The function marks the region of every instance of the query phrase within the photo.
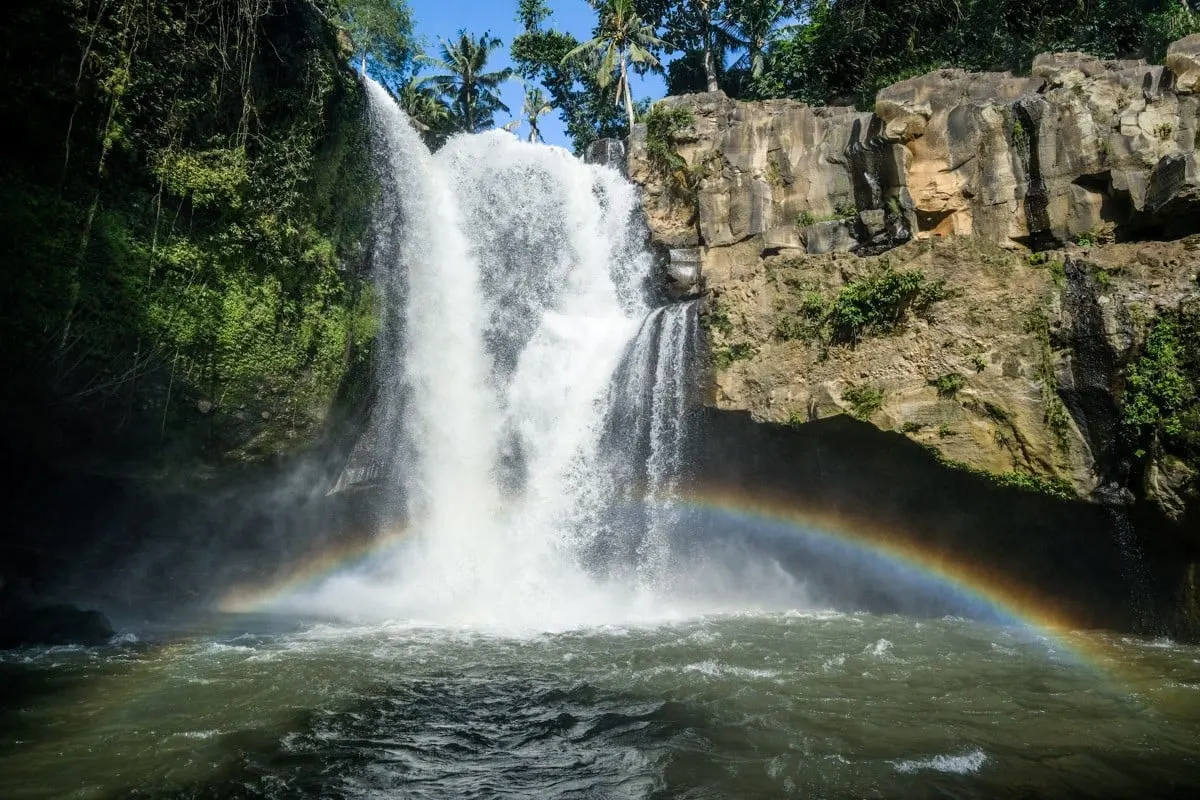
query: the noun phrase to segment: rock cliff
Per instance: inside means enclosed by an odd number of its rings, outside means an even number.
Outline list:
[[[1102,61],[1077,52],[1037,56],[1030,76],[939,70],[880,91],[873,111],[809,107],[794,101],[739,102],[716,93],[667,98],[630,137],[627,173],[645,188],[645,211],[653,239],[668,256],[668,285],[676,295],[704,293],[703,317],[712,367],[706,402],[714,411],[745,412],[761,423],[797,426],[844,413],[924,445],[945,465],[979,473],[999,483],[1120,508],[1143,510],[1194,551],[1200,546],[1200,286],[1200,178],[1196,162],[1200,131],[1200,36],[1173,43],[1165,68],[1140,61]]]

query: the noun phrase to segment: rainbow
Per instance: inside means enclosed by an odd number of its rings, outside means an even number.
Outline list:
[[[741,528],[771,529],[777,534],[825,547],[837,547],[843,554],[883,564],[906,579],[949,599],[969,617],[1010,627],[1016,627],[1042,637],[1076,661],[1101,671],[1110,670],[1113,660],[1094,638],[1080,634],[1084,624],[1061,610],[1060,602],[1000,571],[914,541],[901,530],[882,526],[863,517],[801,508],[767,496],[710,489],[683,497],[677,505],[684,514],[695,514],[733,530]],[[265,609],[284,597],[306,590],[339,573],[356,569],[398,549],[408,538],[407,530],[392,530],[365,541],[358,541],[321,552],[293,571],[266,585],[239,587],[224,595],[217,608],[235,614]]]
[[[269,607],[274,601],[315,587],[331,576],[365,566],[375,560],[398,550],[408,538],[408,531],[400,527],[383,531],[373,537],[340,544],[322,551],[280,577],[261,585],[249,585],[237,586],[225,593],[217,604],[217,610],[228,613],[248,613]]]
[[[917,542],[902,530],[886,527],[863,516],[797,507],[775,497],[723,490],[710,489],[683,497],[683,511],[714,515],[731,525],[764,525],[818,544],[838,546],[857,555],[878,559],[901,569],[921,582],[947,591],[971,612],[970,617],[1008,626],[1016,626],[1047,638],[1082,664],[1106,672],[1115,660],[1093,637],[1083,635],[1084,622],[1063,611],[1058,600],[1000,570],[972,562],[961,556]]]

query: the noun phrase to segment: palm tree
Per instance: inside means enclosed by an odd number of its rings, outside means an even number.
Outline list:
[[[403,84],[397,97],[398,103],[405,112],[413,125],[420,133],[428,146],[432,149],[440,147],[454,128],[454,119],[450,108],[435,92],[420,85],[419,79],[413,79]]]
[[[422,56],[420,61],[445,73],[419,78],[420,82],[431,84],[447,99],[461,129],[473,133],[493,126],[495,111],[509,111],[498,95],[498,86],[512,76],[512,71],[507,68],[493,72],[486,72],[487,62],[492,51],[502,45],[502,41],[486,32],[477,38],[461,29],[455,42],[440,41],[440,57]]]
[[[651,49],[665,47],[666,43],[656,37],[654,27],[644,22],[638,14],[634,0],[606,0],[599,8],[598,36],[573,49],[563,57],[562,64],[586,54],[592,59],[595,66],[597,82],[602,90],[610,85],[614,72],[618,72],[617,99],[619,105],[623,99],[630,127],[636,122],[627,66],[631,63],[657,68],[660,64]]]
[[[526,118],[530,128],[529,141],[534,144],[542,139],[538,125],[539,117],[551,111],[552,109],[541,88],[526,86],[523,113]]]
[[[737,47],[746,51],[732,67],[748,70],[752,78],[759,79],[765,66],[766,51],[782,32],[795,26],[780,27],[780,23],[793,15],[795,3],[788,0],[730,0],[727,5],[728,9],[721,25],[722,33]]]

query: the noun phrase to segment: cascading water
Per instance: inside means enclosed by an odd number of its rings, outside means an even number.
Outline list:
[[[633,187],[613,170],[587,165],[561,149],[524,143],[503,132],[457,137],[432,156],[385,90],[368,83],[383,189],[374,260],[383,309],[380,391],[375,410],[377,435],[392,451],[389,484],[412,537],[403,554],[370,576],[345,576],[322,587],[315,602],[342,613],[374,613],[443,622],[523,624],[552,627],[598,621],[660,606],[650,600],[667,569],[669,502],[682,469],[684,426],[696,316],[695,302],[650,311],[644,296],[652,265],[635,224],[638,199]],[[653,499],[642,530],[635,534],[634,563],[601,579],[590,560],[600,541],[614,533],[613,508],[638,500],[635,486]],[[634,414],[624,447],[611,448],[612,422]],[[636,484],[628,481],[636,466],[645,473]]]
[[[628,498],[644,497],[647,501],[637,522],[624,519],[625,531],[611,531],[610,537],[629,539],[640,581],[661,588],[670,575],[667,569],[672,529],[676,520],[675,498],[684,477],[696,356],[698,301],[691,301],[656,309],[646,316],[626,353],[613,382],[607,426],[606,449]]]

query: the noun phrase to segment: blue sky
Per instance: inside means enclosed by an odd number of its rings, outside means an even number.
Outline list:
[[[518,0],[409,0],[418,37],[423,38],[426,49],[435,53],[439,38],[451,38],[461,27],[477,35],[489,31],[503,40],[505,46],[496,52],[496,60],[488,66],[497,69],[510,65],[508,50],[513,38],[522,31],[516,17]],[[589,39],[596,15],[585,0],[548,0],[554,14],[545,25],[574,35],[581,40]],[[520,80],[512,80],[503,88],[502,97],[512,114],[499,113],[496,118],[497,125],[502,125],[521,114],[523,91]],[[659,98],[665,94],[665,85],[659,76],[635,77],[632,84],[635,100],[645,97]],[[570,147],[570,143],[564,132],[562,122],[555,113],[542,119],[540,128],[547,142]],[[529,133],[524,123],[517,132],[523,137]]]

